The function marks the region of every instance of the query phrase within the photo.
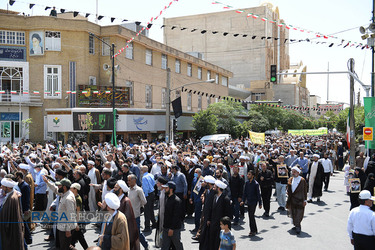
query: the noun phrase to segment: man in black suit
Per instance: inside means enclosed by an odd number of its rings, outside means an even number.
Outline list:
[[[219,249],[220,241],[220,219],[227,215],[231,219],[231,212],[230,199],[223,194],[223,189],[224,191],[227,186],[225,183],[216,179],[214,188],[215,194],[211,211],[210,215],[209,213],[207,224],[211,227],[209,227],[209,238],[208,236],[209,241],[208,250],[215,250]]]

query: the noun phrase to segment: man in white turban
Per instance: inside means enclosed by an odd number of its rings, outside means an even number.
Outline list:
[[[320,197],[322,196],[322,192],[324,176],[324,170],[323,166],[319,160],[320,156],[318,154],[314,154],[313,157],[313,161],[309,164],[309,168],[307,177],[308,183],[308,203],[312,202],[312,198],[316,197],[318,202],[320,202]]]
[[[129,237],[127,220],[125,216],[122,212],[118,210],[120,206],[120,200],[116,194],[112,193],[106,194],[104,204],[103,204],[108,211],[110,215],[109,219],[107,221],[104,225],[102,232],[100,236],[99,244],[102,250],[130,250],[130,244]]]
[[[1,188],[3,193],[5,193],[5,197],[0,205],[0,225],[1,243],[2,249],[24,249],[24,227],[21,209],[20,204],[20,195],[13,189],[18,183],[9,178],[3,178],[1,181]],[[8,222],[10,223],[3,223]]]
[[[304,178],[300,176],[301,170],[298,164],[292,168],[292,177],[288,179],[287,190],[288,198],[286,207],[289,210],[289,214],[292,220],[293,226],[294,224],[293,231],[294,229],[298,235],[301,231],[301,222],[304,216],[304,209],[307,203],[307,184]]]

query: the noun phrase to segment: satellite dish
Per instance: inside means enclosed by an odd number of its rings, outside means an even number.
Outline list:
[[[105,71],[109,69],[110,66],[109,65],[105,63],[104,65],[103,63],[103,68]]]
[[[359,30],[361,34],[365,34],[366,32],[366,27],[365,29],[362,25],[359,29]]]
[[[371,32],[375,32],[375,23],[371,23],[368,28]]]

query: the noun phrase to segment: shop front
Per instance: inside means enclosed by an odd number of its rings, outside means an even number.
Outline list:
[[[72,109],[47,109],[47,128],[48,132],[53,134],[53,138],[57,138],[65,143],[71,143],[73,139],[84,140],[89,140],[95,143],[100,142],[110,142],[113,128],[113,118],[112,109],[108,108],[74,108]],[[138,143],[144,139],[151,141],[160,141],[165,139],[165,110],[133,109],[122,108],[117,109],[118,119],[116,119],[116,131],[117,139],[133,144]],[[194,130],[191,125],[193,112],[182,116],[177,119],[178,123],[178,131],[187,133]]]

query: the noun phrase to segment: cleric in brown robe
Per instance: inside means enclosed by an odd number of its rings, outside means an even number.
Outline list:
[[[3,178],[1,181],[1,188],[6,195],[5,199],[4,199],[2,204],[0,204],[0,222],[1,244],[1,249],[6,250],[24,250],[24,227],[20,204],[20,194],[12,188],[18,184],[9,178]],[[12,223],[2,223],[4,222],[14,222]]]
[[[139,250],[140,248],[139,231],[137,226],[135,217],[134,213],[130,199],[126,196],[126,194],[129,190],[128,186],[127,185],[123,180],[119,180],[115,186],[114,189],[114,193],[119,196],[120,202],[120,206],[118,210],[122,212],[126,217],[128,225],[129,236],[130,244],[130,249],[133,250]]]
[[[130,250],[130,245],[128,229],[127,220],[124,214],[120,211],[117,210],[120,206],[120,201],[117,195],[113,193],[107,193],[104,200],[105,200],[103,204],[108,211],[110,215],[109,219],[105,224],[104,222],[103,230],[99,238],[99,246],[101,246],[102,250]]]
[[[296,166],[292,168],[292,177],[288,181],[287,186],[287,190],[288,198],[286,206],[289,212],[289,214],[292,219],[293,225],[294,225],[293,230],[295,230],[298,235],[301,231],[301,222],[304,216],[304,210],[307,203],[307,183],[304,178],[300,176],[301,170]]]

